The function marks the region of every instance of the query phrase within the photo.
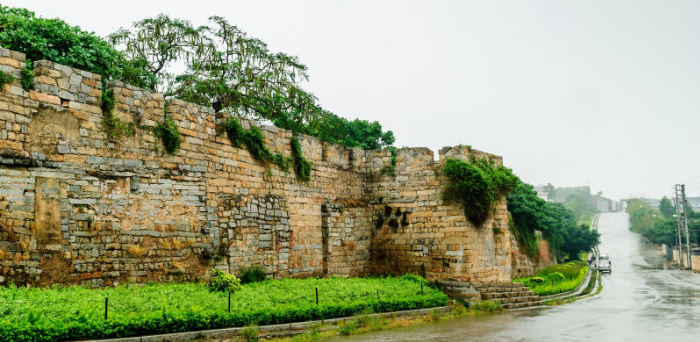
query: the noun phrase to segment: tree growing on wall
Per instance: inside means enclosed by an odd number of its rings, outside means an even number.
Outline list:
[[[218,111],[226,111],[236,115],[271,121],[278,127],[318,137],[323,140],[364,149],[376,149],[385,148],[393,144],[394,138],[392,131],[383,132],[380,123],[361,120],[348,121],[322,108],[314,95],[302,89],[301,83],[308,80],[307,67],[294,56],[271,52],[263,41],[249,36],[244,32],[221,17],[216,16],[209,18],[209,26],[195,27],[186,21],[160,15],[134,23],[131,29],[121,29],[110,35],[110,41],[122,50],[130,60],[147,61],[146,70],[157,76],[159,90],[169,96],[211,107]],[[184,64],[185,72],[174,73],[171,66],[178,63]]]
[[[323,109],[314,95],[302,89],[301,83],[307,79],[306,67],[296,57],[269,51],[265,43],[248,35],[220,17],[211,17],[209,26],[195,27],[188,22],[162,15],[137,22],[129,29],[120,29],[107,40],[58,19],[44,19],[25,9],[0,6],[0,46],[25,53],[28,59],[34,61],[44,59],[102,75],[104,82],[114,79],[139,87],[163,92],[168,96],[230,112],[236,115],[268,120],[281,128],[318,137],[323,140],[361,149],[378,149],[390,147],[395,142],[392,131],[383,131],[380,123],[363,120],[348,120]]]
[[[153,75],[143,69],[144,61],[140,59],[128,59],[103,39],[91,32],[86,32],[59,19],[47,19],[36,16],[34,12],[21,8],[13,8],[0,6],[0,46],[13,50],[25,53],[28,60],[34,61],[44,59],[53,61],[57,63],[100,74],[105,81],[111,79],[120,79],[139,87],[151,87],[155,81]]]

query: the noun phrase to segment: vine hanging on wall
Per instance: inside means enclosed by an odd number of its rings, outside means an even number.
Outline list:
[[[27,91],[29,91],[32,87],[34,83],[33,63],[29,60],[27,60],[26,59],[25,66],[20,72],[22,77],[21,82],[23,88]]]
[[[304,158],[301,150],[301,146],[299,141],[296,137],[292,137],[291,142],[292,150],[292,154],[294,161],[294,168],[298,178],[304,181],[309,181],[310,179],[312,166],[313,164]]]
[[[114,114],[115,105],[114,90],[112,87],[102,92],[102,105],[103,115],[102,124],[110,140],[114,141],[120,136],[130,137],[135,135],[137,128],[148,130],[161,139],[167,152],[174,154],[177,152],[180,146],[180,133],[177,126],[174,121],[166,117],[163,123],[157,123],[155,127],[143,126],[132,122],[126,123]],[[167,100],[164,104],[164,112],[167,113]]]
[[[158,123],[153,129],[155,135],[161,138],[162,141],[165,148],[169,153],[174,154],[176,153],[180,146],[180,134],[177,126],[173,120],[166,118],[163,123]]]
[[[503,166],[494,167],[491,159],[479,159],[472,157],[469,162],[455,159],[447,159],[443,168],[443,173],[451,182],[444,194],[444,199],[460,201],[464,207],[465,217],[479,228],[488,218],[497,200],[506,195],[517,186],[517,178],[510,169]]]
[[[119,136],[123,135],[129,137],[135,135],[136,124],[123,122],[120,118],[114,115],[115,101],[114,94],[114,90],[110,88],[102,92],[102,102],[101,106],[103,113],[103,118],[101,122],[108,136],[108,139],[112,141],[116,140]],[[104,90],[104,83],[103,88]]]
[[[297,175],[302,181],[308,181],[310,177],[312,163],[305,159],[302,154],[299,141],[294,137],[292,137],[292,157],[287,158],[281,154],[271,152],[265,145],[264,137],[262,133],[257,127],[253,127],[249,130],[245,130],[241,125],[237,119],[234,118],[229,120],[225,127],[228,137],[234,147],[241,148],[245,144],[247,149],[255,159],[265,162],[269,162],[278,165],[282,170],[287,171],[292,161],[294,162],[294,168]]]

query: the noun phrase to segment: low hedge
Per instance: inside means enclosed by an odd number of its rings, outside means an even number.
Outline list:
[[[447,305],[448,297],[435,288],[425,287],[423,296],[418,282],[394,278],[360,279],[304,279],[270,280],[246,285],[232,296],[231,313],[228,312],[228,295],[209,291],[205,284],[152,284],[143,286],[127,285],[102,289],[90,289],[83,287],[56,287],[52,289],[18,288],[12,286],[0,288],[0,341],[57,341],[75,339],[111,338],[229,327],[242,327],[250,324],[267,325],[351,316],[369,309],[375,312],[387,312]],[[108,320],[104,319],[105,296],[109,298]],[[316,305],[316,287],[319,291],[319,305]]]
[[[539,272],[536,276],[532,277],[515,279],[514,282],[521,282],[537,295],[544,296],[557,294],[571,291],[578,287],[585,278],[588,271],[588,267],[585,263],[579,262],[572,262],[565,264],[551,266]]]

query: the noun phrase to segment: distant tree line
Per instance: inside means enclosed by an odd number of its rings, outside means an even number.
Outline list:
[[[639,198],[628,200],[626,211],[629,215],[630,219],[630,230],[640,234],[648,241],[655,244],[665,244],[671,246],[677,246],[676,219],[674,216],[676,213],[675,206],[671,200],[665,196],[661,199],[659,209],[652,208],[649,203]],[[691,243],[696,243],[698,235],[700,231],[700,213],[693,211],[691,206],[686,204],[689,230]],[[686,241],[684,234],[681,234],[681,238],[684,244]]]
[[[515,189],[507,197],[508,210],[512,216],[511,223],[511,228],[519,243],[527,249],[531,257],[536,257],[538,253],[538,231],[549,244],[552,254],[567,257],[575,260],[581,252],[588,252],[600,243],[600,235],[597,230],[592,230],[589,224],[578,224],[574,211],[560,203],[548,202],[538,197],[532,185],[525,183],[518,179],[518,183]]]

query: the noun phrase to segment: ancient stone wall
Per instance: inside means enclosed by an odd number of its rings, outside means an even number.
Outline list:
[[[443,149],[437,162],[428,149],[399,149],[392,175],[391,151],[360,151],[232,116],[176,99],[165,101],[162,95],[115,81],[107,82],[103,90],[100,76],[46,61],[34,62],[35,84],[27,92],[17,81],[0,90],[0,283],[112,285],[128,281],[182,281],[205,278],[214,267],[236,274],[243,267],[262,266],[270,278],[321,276],[361,276],[373,273],[425,273],[431,279],[457,278],[474,282],[510,281],[511,271],[511,245],[504,199],[499,202],[492,219],[479,229],[467,221],[459,204],[442,202],[440,194],[446,182],[436,174],[445,158],[467,158],[472,154],[487,155],[463,146]],[[293,171],[255,160],[247,150],[233,147],[219,125],[238,119],[244,128],[259,127],[271,151],[291,157],[291,137],[299,139],[304,157],[313,163],[310,181],[299,181]],[[114,115],[124,122],[140,125],[132,136],[108,134],[100,105],[103,91],[113,92],[115,103]],[[176,124],[181,134],[181,149],[172,155],[165,150],[150,128],[164,121],[166,116]],[[23,54],[0,49],[0,69],[17,75],[24,62]]]
[[[465,218],[464,212],[460,204],[442,201],[441,193],[447,184],[445,178],[438,176],[445,158],[466,160],[473,154],[480,158],[488,155],[465,146],[441,149],[439,162],[434,161],[433,151],[423,148],[407,148],[396,150],[396,166],[392,175],[380,172],[377,181],[373,183],[375,228],[377,232],[374,238],[373,272],[400,274],[407,273],[424,274],[431,279],[456,279],[472,282],[505,282],[511,279],[511,254],[510,235],[505,198],[499,200],[490,219],[480,227],[476,227]],[[386,165],[387,155],[379,151],[373,158],[375,169]],[[491,156],[498,166],[502,163],[501,157]]]

